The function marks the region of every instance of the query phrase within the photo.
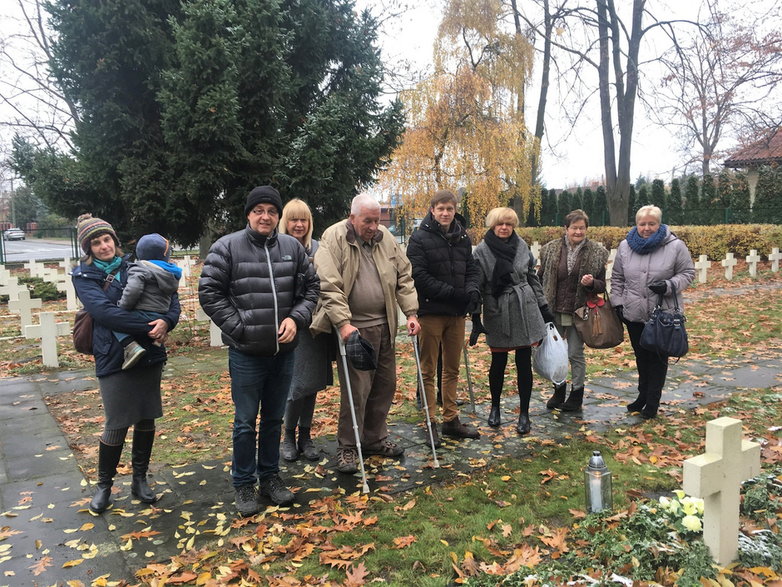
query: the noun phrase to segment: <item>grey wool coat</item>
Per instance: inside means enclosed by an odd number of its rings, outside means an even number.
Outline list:
[[[641,255],[633,251],[625,239],[620,243],[613,266],[611,278],[611,301],[614,306],[623,306],[623,318],[630,322],[646,322],[660,297],[647,288],[653,282],[663,280],[668,284],[668,289],[663,299],[663,308],[673,308],[675,304],[673,291],[676,291],[679,307],[683,308],[683,301],[680,292],[690,285],[695,275],[694,267],[691,255],[685,243],[669,231],[660,246],[649,254]]]
[[[483,304],[483,324],[486,330],[487,343],[491,348],[506,349],[529,346],[540,341],[545,336],[545,325],[539,308],[547,303],[535,267],[536,261],[523,239],[519,239],[514,264],[514,270],[512,276],[513,286],[508,288],[496,299],[491,292],[491,279],[496,262],[496,258],[484,240],[475,248],[474,257],[479,268],[479,280]]]

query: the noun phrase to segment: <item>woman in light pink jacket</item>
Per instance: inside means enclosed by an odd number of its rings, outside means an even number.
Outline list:
[[[636,213],[636,226],[630,230],[625,240],[620,243],[614,263],[611,278],[611,299],[627,328],[635,356],[639,378],[637,399],[626,407],[629,412],[639,412],[644,419],[656,418],[668,368],[668,358],[642,348],[639,343],[644,326],[661,295],[663,308],[673,308],[677,302],[680,308],[682,303],[681,291],[691,284],[695,274],[691,255],[685,243],[673,234],[667,225],[661,223],[662,212],[657,206],[644,206]]]

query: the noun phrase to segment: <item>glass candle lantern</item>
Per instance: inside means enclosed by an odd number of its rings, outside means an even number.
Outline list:
[[[584,477],[586,500],[586,508],[588,513],[595,513],[612,509],[612,484],[611,473],[608,469],[601,455],[600,451],[594,451],[589,461],[588,465],[584,470]]]

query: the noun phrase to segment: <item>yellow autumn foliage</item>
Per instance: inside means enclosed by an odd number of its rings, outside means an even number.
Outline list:
[[[402,213],[410,217],[421,217],[426,213],[431,196],[439,189],[465,190],[468,212],[474,225],[481,225],[487,211],[497,206],[506,205],[514,196],[520,200],[522,213],[526,215],[533,198],[530,158],[535,145],[525,126],[523,114],[523,89],[532,63],[532,49],[522,36],[503,30],[502,6],[499,0],[450,0],[446,4],[435,48],[435,73],[402,96],[408,118],[408,126],[387,170],[379,177],[381,189],[401,197]]]

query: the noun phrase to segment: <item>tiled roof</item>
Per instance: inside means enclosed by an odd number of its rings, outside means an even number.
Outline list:
[[[770,136],[748,146],[740,149],[732,155],[724,162],[724,166],[733,168],[756,167],[761,165],[774,164],[782,164],[782,131],[777,130]]]

